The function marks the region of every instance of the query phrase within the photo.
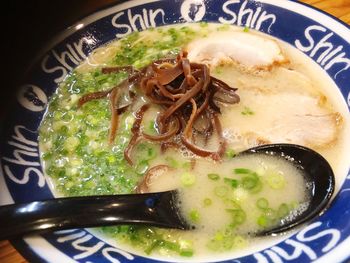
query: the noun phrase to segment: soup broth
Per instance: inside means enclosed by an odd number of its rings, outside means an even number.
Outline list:
[[[193,225],[195,230],[191,231],[189,240],[193,240],[197,248],[201,246],[216,251],[224,251],[233,248],[240,248],[248,242],[247,236],[280,224],[284,224],[308,207],[309,198],[312,185],[306,181],[303,172],[290,162],[280,157],[257,154],[255,155],[242,155],[217,164],[213,167],[212,163],[204,161],[197,161],[196,166],[192,169],[170,167],[165,170],[163,166],[155,166],[158,172],[153,172],[147,183],[148,192],[175,189],[180,189],[179,206],[186,221]]]
[[[344,135],[349,132],[349,116],[340,94],[335,92],[336,88],[329,78],[308,58],[287,44],[261,33],[232,26],[201,23],[166,27],[133,33],[122,40],[114,41],[96,50],[76,69],[72,71],[60,85],[50,102],[49,107],[40,128],[40,146],[42,163],[53,191],[58,196],[73,196],[115,194],[180,189],[183,213],[196,229],[191,231],[183,231],[134,226],[103,227],[100,232],[135,253],[157,257],[184,260],[189,257],[199,259],[221,254],[222,258],[243,255],[277,241],[272,238],[252,238],[248,234],[288,220],[296,213],[307,207],[309,186],[300,171],[282,160],[261,156],[251,160],[243,156],[235,157],[238,152],[260,144],[285,142],[299,144],[312,148],[322,154],[330,163],[335,172],[338,189],[346,174],[346,149],[350,148],[349,138]],[[240,99],[239,103],[229,104],[218,101],[217,105],[220,109],[219,118],[225,143],[225,151],[219,159],[199,156],[180,142],[181,133],[175,141],[180,147],[163,148],[160,143],[143,138],[137,141],[130,152],[130,161],[125,153],[132,139],[139,109],[151,101],[137,85],[132,85],[133,98],[123,93],[119,98],[120,109],[113,109],[109,100],[113,93],[106,93],[129,77],[131,68],[141,70],[153,61],[165,58],[175,58],[181,50],[187,52],[189,59],[197,63],[206,64],[210,71],[210,75],[236,89]],[[157,117],[163,110],[162,106],[152,104],[143,117],[139,125],[142,132],[152,135],[158,135]],[[220,41],[211,44],[210,39],[231,39],[230,35],[238,41],[231,44],[250,48],[239,50],[239,56],[230,49],[214,54],[212,45],[221,45]],[[221,137],[213,133],[209,138],[200,138],[195,141],[208,151],[215,151]],[[114,117],[119,120],[115,136],[111,136],[111,121]],[[82,102],[83,97],[94,92],[101,92],[92,99]],[[115,72],[111,68],[117,66],[126,68]],[[155,171],[151,179],[146,176]],[[254,42],[264,46],[254,46]],[[192,50],[195,45],[197,54]],[[264,57],[265,52],[271,57]]]

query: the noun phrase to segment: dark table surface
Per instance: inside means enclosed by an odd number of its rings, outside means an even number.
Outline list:
[[[15,93],[15,89],[21,82],[21,76],[32,60],[44,45],[48,41],[59,32],[73,24],[81,18],[99,9],[114,3],[121,2],[118,0],[32,0],[28,1],[22,0],[12,0],[5,2],[1,15],[2,35],[1,41],[3,53],[3,57],[5,57],[5,62],[3,67],[2,82],[0,86],[1,93],[0,98],[0,119],[5,115],[10,105]]]

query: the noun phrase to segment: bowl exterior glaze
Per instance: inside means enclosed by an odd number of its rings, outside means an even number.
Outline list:
[[[34,201],[53,197],[43,172],[39,156],[37,129],[44,114],[48,100],[68,72],[74,68],[96,48],[112,40],[120,38],[134,31],[178,23],[188,23],[204,21],[229,24],[252,28],[271,35],[291,44],[314,60],[329,75],[339,88],[337,92],[341,93],[348,108],[350,107],[350,30],[348,26],[320,11],[294,1],[259,0],[187,0],[139,1],[135,0],[121,3],[97,12],[87,17],[58,36],[36,61],[28,72],[25,81],[19,91],[15,108],[2,132],[0,143],[1,170],[0,179],[0,204]],[[238,259],[224,259],[219,262],[310,262],[316,260],[320,262],[336,262],[345,261],[350,255],[350,174],[345,181],[331,206],[325,213],[293,235],[276,245]],[[123,251],[85,229],[74,229],[17,240],[12,242],[30,261],[55,262],[159,262],[158,260],[146,258]]]

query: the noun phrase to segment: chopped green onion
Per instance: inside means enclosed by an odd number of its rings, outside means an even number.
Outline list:
[[[200,215],[198,211],[199,210],[193,209],[189,212],[189,217],[192,222],[197,223],[198,223],[200,219]]]
[[[155,158],[156,156],[156,152],[154,148],[153,147],[149,147],[147,151],[147,154],[148,160],[151,160]]]
[[[137,154],[135,158],[141,158],[147,160],[151,160],[155,158],[156,156],[156,151],[152,144],[146,143],[142,143],[137,146],[136,151]]]
[[[144,251],[147,255],[151,254],[155,249],[163,247],[164,248],[178,252],[180,252],[180,250],[179,245],[173,242],[161,239],[155,238],[152,242]],[[137,232],[131,235],[135,238],[137,241],[138,237]]]
[[[180,249],[182,250],[189,249],[193,247],[193,242],[189,240],[188,240],[183,239],[179,240]]]
[[[232,237],[234,235],[234,231],[233,231],[232,227],[229,226],[225,228],[223,232],[226,237]]]
[[[162,242],[162,240],[157,240],[159,239],[155,240],[154,240],[149,247],[144,250],[144,251],[147,255],[152,254],[150,253],[156,249],[156,248],[161,246]]]
[[[179,251],[179,249],[180,249],[178,244],[177,243],[165,240],[162,240],[161,248],[162,247],[163,247],[167,249],[175,251]]]
[[[266,209],[264,211],[264,215],[271,221],[275,221],[277,216],[277,212],[273,209],[271,208]]]
[[[189,249],[190,250],[180,250],[180,256],[187,257],[192,257],[194,253],[193,250]]]
[[[246,219],[246,215],[244,211],[242,210],[236,210],[233,217],[235,225],[236,224],[240,224],[244,223],[244,222]]]
[[[221,67],[220,68],[219,66],[215,68],[214,71],[215,74],[222,74],[223,71]]]
[[[233,235],[232,231],[230,229],[230,231],[223,233],[222,231],[218,231],[215,235],[213,239],[212,239],[207,243],[207,247],[211,250],[216,251],[226,251],[230,250],[234,247],[235,248],[242,248],[246,246],[247,245],[247,241],[241,236],[237,235]]]
[[[286,217],[289,213],[290,212],[289,209],[288,205],[284,203],[282,203],[279,207],[277,211],[278,216],[281,218],[282,218]]]
[[[239,184],[238,180],[225,177],[224,180],[224,182],[230,184],[231,187],[233,188],[237,188]]]
[[[244,189],[249,190],[254,189],[257,185],[259,180],[257,176],[256,177],[254,176],[246,176],[242,178],[242,185]]]
[[[268,218],[266,216],[262,215],[260,216],[259,216],[257,220],[257,224],[262,227],[267,227],[268,225]]]
[[[185,173],[183,174],[182,174],[180,179],[182,184],[187,187],[192,185],[195,184],[196,180],[196,178],[194,174],[190,173]]]
[[[292,202],[291,202],[289,206],[290,207],[290,211],[291,210],[298,208],[299,204],[300,206],[299,202],[295,201],[294,201]]]
[[[243,115],[254,115],[254,113],[250,108],[245,106],[242,112],[240,113]]]
[[[231,249],[233,245],[233,241],[231,237],[225,237],[223,241],[222,242],[221,241],[223,250],[227,250],[226,251]]]
[[[227,158],[231,159],[236,156],[236,152],[232,149],[227,149],[225,153],[225,154]]]
[[[219,241],[215,239],[211,239],[207,244],[206,246],[208,246],[206,247],[213,251],[219,251],[222,246],[220,241]]]
[[[219,27],[217,27],[217,31],[226,31],[231,27],[227,24],[225,24]]]
[[[245,202],[249,197],[250,193],[247,192],[249,191],[242,188],[243,187],[239,187],[235,189],[234,188],[234,192],[233,190],[231,194],[230,192],[230,199],[236,201],[234,202],[240,203]]]
[[[212,180],[216,181],[220,179],[220,176],[218,174],[212,173],[211,173],[207,174],[207,175],[210,180]]]
[[[178,161],[173,158],[174,157],[167,156],[165,159],[165,160],[171,168],[178,168],[179,166],[179,165]]]
[[[242,248],[246,246],[247,244],[247,240],[241,236],[239,235],[233,235],[232,231],[231,230],[227,231],[227,228],[224,233],[222,231],[218,231],[215,235],[213,239],[212,239],[207,243],[207,247],[211,250],[216,251],[227,251],[232,249],[233,248]]]
[[[212,200],[209,198],[205,198],[203,201],[204,206],[210,206],[212,204]]]
[[[65,140],[64,145],[65,149],[69,151],[70,152],[74,151],[76,149],[80,142],[78,138],[71,136],[73,137],[69,137]]]
[[[42,157],[43,159],[47,161],[48,160],[51,158],[52,158],[52,153],[48,152],[47,152],[43,154]]]
[[[224,186],[217,186],[219,187],[215,187],[214,191],[215,195],[221,198],[226,196],[228,192],[229,188],[228,190],[228,187]]]
[[[243,223],[246,219],[246,214],[243,210],[239,209],[226,209],[226,211],[230,213],[232,216],[234,226],[235,225],[239,225]]]
[[[267,209],[269,205],[269,203],[267,199],[265,198],[259,198],[256,203],[256,206],[261,209]]]
[[[285,184],[286,184],[284,176],[278,173],[272,173],[267,176],[267,182],[269,186],[273,189],[280,189],[284,188]]]
[[[230,206],[231,209],[242,210],[241,206],[235,201],[228,199],[225,200],[225,205]]]
[[[255,187],[254,188],[249,190],[251,194],[252,193],[254,194],[260,192],[262,190],[263,186],[263,185],[259,179]]]
[[[114,155],[111,155],[107,156],[107,161],[110,163],[115,163],[116,161],[116,157]]]
[[[202,21],[199,23],[200,27],[208,27],[208,23],[203,21]]]
[[[243,248],[247,246],[248,245],[248,241],[242,236],[238,235],[234,237],[232,241],[233,241],[233,247],[236,248]]]
[[[276,211],[270,208],[268,208],[264,210],[263,214],[260,215],[257,219],[257,224],[262,227],[266,227],[270,226],[274,224],[277,224],[278,220],[277,213]]]
[[[148,169],[149,168],[149,164],[147,160],[141,160],[136,166],[136,173],[140,175],[144,174]]]
[[[249,174],[253,173],[253,171],[249,169],[245,168],[236,168],[232,171],[236,174]]]
[[[185,161],[182,165],[182,168],[186,170],[190,170],[192,165],[190,161],[186,162]]]
[[[224,238],[224,234],[220,231],[219,231],[215,233],[214,239],[218,241],[222,241]]]
[[[243,32],[249,32],[250,28],[249,30],[249,27],[244,27]]]
[[[149,122],[148,131],[153,134],[156,133],[155,122],[156,121],[151,121]]]

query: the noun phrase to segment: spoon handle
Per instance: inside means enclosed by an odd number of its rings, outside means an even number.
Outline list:
[[[167,192],[144,194],[114,195],[60,198],[21,204],[8,205],[0,207],[0,240],[14,238],[28,234],[83,227],[90,227],[124,224],[142,224],[168,228],[173,228],[186,229],[187,227],[185,222],[180,215],[177,204],[177,191],[167,191]]]

